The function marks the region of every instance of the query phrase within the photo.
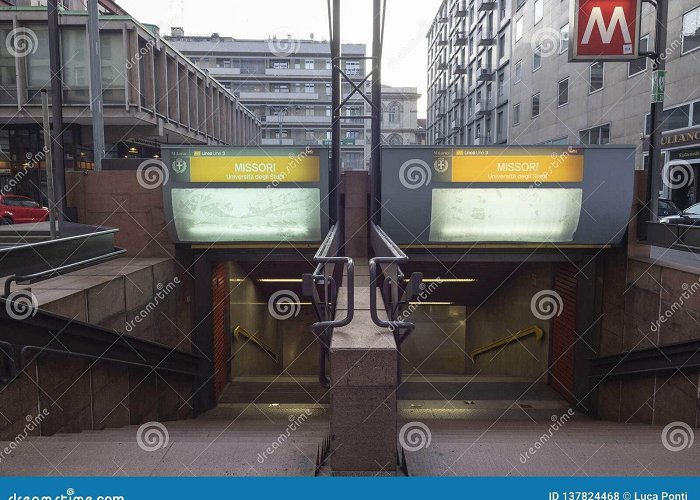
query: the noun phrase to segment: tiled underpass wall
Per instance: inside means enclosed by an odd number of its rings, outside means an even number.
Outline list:
[[[700,290],[698,286],[699,275],[639,260],[628,260],[621,251],[606,257],[604,263],[603,316],[601,320],[600,355],[608,355],[656,346],[700,339]],[[682,421],[697,427],[699,423],[699,408],[698,387],[700,383],[700,371],[685,371],[670,375],[605,381],[599,386],[598,401],[598,413],[601,418],[614,421],[665,424],[676,421]],[[659,321],[661,317],[668,317],[664,324]]]
[[[174,375],[161,376],[150,370],[116,364],[55,355],[42,355],[39,359],[29,363],[20,376],[8,385],[0,387],[0,439],[13,439],[23,432],[28,419],[45,410],[47,414],[41,425],[33,434],[51,435],[57,432],[74,432],[148,422],[182,419],[191,416],[192,379]],[[31,290],[37,299],[40,309],[106,327],[134,337],[157,342],[172,348],[189,352],[191,347],[188,329],[183,329],[181,325],[189,324],[189,311],[186,286],[177,283],[173,262],[168,259],[121,259],[32,285]],[[154,296],[160,291],[164,298],[155,303]],[[138,324],[133,320],[138,316],[145,316]]]

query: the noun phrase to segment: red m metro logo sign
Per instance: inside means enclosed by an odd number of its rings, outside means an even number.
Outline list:
[[[569,42],[569,60],[573,62],[578,61],[590,61],[594,60],[609,61],[634,59],[639,57],[639,28],[642,0],[572,0],[571,5],[571,23],[572,31]]]

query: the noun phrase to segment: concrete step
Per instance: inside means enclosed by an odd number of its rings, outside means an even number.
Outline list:
[[[278,475],[305,476],[315,475],[319,458],[329,442],[329,422],[313,421],[300,422],[295,431],[289,428],[290,422],[267,423],[263,420],[238,422],[197,419],[163,423],[167,431],[167,445],[148,452],[141,448],[137,440],[138,426],[34,438],[29,438],[23,445],[19,446],[0,463],[0,475],[22,475],[107,476],[114,475],[159,476],[200,475],[215,476],[274,476]],[[10,444],[0,442],[0,449]]]
[[[552,422],[519,421],[515,426],[512,422],[444,421],[424,421],[430,432],[430,444],[415,451],[404,451],[408,475],[447,476],[489,476],[512,475],[539,476],[563,475],[572,476],[619,476],[641,475],[670,476],[697,475],[700,450],[696,447],[687,448],[681,452],[670,452],[662,443],[663,426],[602,422],[580,417],[561,424],[557,431],[552,428]]]

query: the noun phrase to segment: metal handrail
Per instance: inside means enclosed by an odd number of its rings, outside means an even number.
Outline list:
[[[406,321],[397,321],[396,319],[400,314],[401,305],[407,303],[411,297],[415,296],[422,282],[422,273],[413,273],[405,289],[401,290],[400,283],[404,282],[404,274],[398,265],[409,261],[408,257],[379,226],[371,222],[370,237],[375,253],[388,253],[388,256],[376,256],[369,261],[370,281],[370,311],[373,322],[377,325],[384,328],[390,328],[395,335],[400,335],[397,339],[397,344],[402,343],[406,337],[415,327],[413,323]],[[388,300],[385,305],[389,319],[388,321],[383,320],[378,316],[376,292],[379,266],[387,265],[391,275],[386,277],[383,286],[384,297]],[[401,330],[407,330],[404,335],[400,334]]]
[[[239,335],[240,335],[252,342],[256,346],[267,354],[274,362],[276,365],[279,361],[279,357],[272,347],[267,344],[256,336],[240,325],[237,325],[233,331],[234,338],[237,339]]]
[[[422,272],[412,273],[407,285],[402,290],[402,285],[405,281],[404,274],[398,265],[408,262],[409,258],[381,228],[372,222],[370,228],[370,240],[375,254],[381,254],[369,260],[370,284],[370,312],[372,320],[378,326],[391,329],[400,355],[397,364],[397,380],[401,382],[401,345],[415,329],[415,324],[404,319],[400,319],[405,308],[413,297],[419,293],[423,278]],[[385,279],[382,287],[385,309],[389,320],[382,320],[379,316],[377,306],[377,287],[378,275],[380,270],[384,273]]]
[[[330,230],[314,257],[314,262],[318,265],[312,274],[303,274],[303,291],[304,295],[311,297],[314,308],[319,321],[313,324],[311,329],[319,345],[319,382],[325,388],[330,388],[330,380],[326,375],[326,360],[329,355],[333,329],[349,325],[354,317],[354,263],[351,258],[333,255],[339,251],[340,233],[339,225],[335,224]],[[346,316],[342,319],[334,319],[337,305],[338,285],[332,275],[336,264],[342,264],[347,270],[347,309]],[[323,297],[319,296],[318,285],[323,285]]]
[[[6,298],[10,296],[11,292],[11,286],[14,281],[20,284],[30,284],[45,280],[62,275],[94,265],[114,259],[127,253],[125,249],[116,249],[114,252],[77,262],[29,275],[22,276],[12,275],[7,277],[4,286],[4,292],[3,296]]]

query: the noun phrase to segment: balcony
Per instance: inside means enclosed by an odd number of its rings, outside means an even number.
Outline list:
[[[437,117],[443,117],[446,115],[446,111],[444,107],[443,106],[439,106],[436,110]]]
[[[277,115],[268,115],[264,117],[265,124],[279,124],[281,118],[282,123],[286,125],[301,125],[310,124],[327,125],[331,123],[331,117],[324,115],[315,115],[311,116],[303,115],[281,115],[281,117]]]
[[[239,98],[244,101],[280,101],[284,102],[301,101],[316,101],[320,98],[318,93],[303,93],[281,92],[240,92]]]
[[[478,0],[478,11],[481,12],[491,11],[495,9],[496,7],[496,1],[494,0]]]
[[[455,12],[455,16],[461,18],[467,17],[468,13],[467,3],[466,0],[460,0],[457,6],[457,8]]]
[[[484,82],[493,80],[493,71],[490,65],[483,65],[478,68],[476,78],[477,76],[477,81]]]
[[[331,78],[331,70],[321,69],[280,69],[268,68],[264,71],[266,76],[293,77],[310,77],[312,78],[325,77]]]
[[[481,47],[490,46],[495,45],[495,34],[490,30],[483,29],[478,31],[477,36],[477,45]]]
[[[448,45],[448,41],[447,37],[443,36],[440,36],[437,40],[437,45],[440,46],[446,46]]]
[[[457,120],[453,120],[451,123],[451,130],[452,132],[456,132],[460,130],[461,129],[461,125],[460,124]]]
[[[450,102],[453,104],[463,102],[466,96],[466,94],[464,91],[460,89],[455,91],[450,94]]]
[[[458,46],[466,46],[468,42],[468,36],[466,32],[464,31],[457,31],[455,34],[455,45]]]
[[[486,99],[475,103],[474,113],[477,117],[489,115],[493,108],[493,103],[491,99]]]
[[[447,89],[444,85],[440,85],[436,87],[436,93],[440,95],[445,95],[447,91]]]
[[[437,64],[437,69],[440,70],[444,70],[448,69],[448,65],[446,61],[444,60],[440,60]]]
[[[464,75],[468,74],[468,68],[466,65],[462,64],[457,64],[454,69],[454,74],[459,75]]]
[[[294,145],[294,140],[292,139],[285,139],[283,138],[280,142],[280,139],[274,138],[265,138],[261,139],[261,144],[264,145],[282,145],[289,146]]]
[[[442,13],[438,19],[438,23],[441,24],[447,24],[449,21],[449,17],[443,14]]]

